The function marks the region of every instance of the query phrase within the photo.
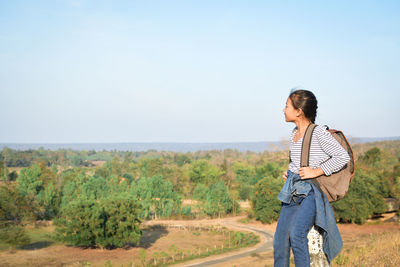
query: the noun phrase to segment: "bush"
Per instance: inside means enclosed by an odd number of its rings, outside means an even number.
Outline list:
[[[122,197],[118,196],[96,200],[80,199],[73,201],[61,210],[61,217],[55,221],[57,237],[62,241],[71,245],[89,247],[98,246],[107,248],[122,247],[129,243],[139,243],[140,238],[142,233],[140,229],[140,225],[141,221],[139,217],[140,210],[138,204],[132,199],[128,197]]]
[[[239,196],[241,200],[244,200],[251,199],[251,198],[253,194],[253,187],[250,185],[242,183],[239,188]]]
[[[253,244],[257,243],[260,241],[259,236],[258,236],[253,233],[234,232],[231,236],[230,243],[237,247],[244,247],[249,246]]]
[[[363,170],[359,170],[354,177],[347,194],[343,199],[333,203],[332,205],[334,209],[336,219],[342,222],[349,222],[361,224],[365,222],[370,216],[376,213],[381,213],[385,211],[385,203],[384,198],[380,192],[379,187],[381,184],[379,177],[373,174],[366,174]]]
[[[278,219],[281,207],[281,203],[277,198],[281,189],[283,185],[283,180],[278,178],[266,177],[258,182],[255,187],[255,191],[254,196],[252,200],[252,205],[255,213],[256,219],[264,223],[270,223]]]
[[[239,207],[236,201],[232,200],[230,196],[227,188],[222,181],[215,184],[211,184],[206,194],[206,197],[204,205],[204,210],[207,215],[212,216],[216,216],[221,217],[221,215],[227,214],[232,212],[235,210],[239,211]]]
[[[0,227],[0,240],[5,243],[9,245],[11,246],[9,247],[15,247],[25,245],[30,243],[30,239],[26,233],[24,227],[16,225],[9,224],[9,225],[4,227],[2,224]]]
[[[31,241],[27,235],[23,226],[24,221],[33,221],[32,208],[20,194],[15,184],[7,184],[0,186],[0,240],[5,243],[13,247],[24,245],[29,243]]]
[[[187,217],[192,216],[192,211],[191,206],[184,206],[182,209],[182,215],[187,216]]]
[[[173,190],[173,186],[171,182],[165,179],[160,175],[150,177],[142,177],[136,181],[131,184],[130,194],[137,199],[139,199],[142,206],[142,211],[141,218],[147,218],[168,217],[174,214],[181,214],[181,197],[178,193]]]

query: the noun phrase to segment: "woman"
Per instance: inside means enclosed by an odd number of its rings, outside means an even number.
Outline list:
[[[314,224],[322,232],[324,243],[323,248],[329,262],[338,254],[342,247],[342,242],[330,204],[325,195],[320,193],[310,179],[324,174],[328,176],[344,167],[350,159],[349,155],[344,149],[332,136],[324,126],[316,126],[312,135],[309,160],[309,167],[300,167],[302,139],[308,126],[315,121],[317,110],[317,100],[312,92],[305,90],[293,90],[288,97],[284,111],[286,122],[292,122],[296,124],[290,138],[290,159],[289,170],[284,173],[283,177],[286,181],[278,197],[283,202],[274,238],[274,266],[289,266],[290,248],[293,250],[295,266],[310,266],[310,260],[307,235],[310,229]]]

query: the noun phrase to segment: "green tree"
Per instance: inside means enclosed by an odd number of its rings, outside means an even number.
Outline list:
[[[196,184],[199,183],[206,183],[207,179],[206,180],[206,175],[208,168],[208,162],[204,160],[200,160],[195,162],[194,162],[191,167],[189,174],[190,176],[190,180]]]
[[[101,246],[106,247],[114,246],[121,247],[128,243],[139,243],[142,233],[140,229],[141,219],[139,219],[140,207],[129,195],[125,194],[124,195],[107,198],[101,200],[100,205],[103,210],[102,218],[104,219],[104,228],[101,232],[97,232],[97,241]]]
[[[258,181],[256,173],[256,169],[254,166],[250,165],[249,166],[247,162],[235,162],[232,167],[233,171],[235,175],[235,182],[237,183],[238,187],[237,189],[239,196],[240,199],[243,200],[251,199],[254,192],[254,184]]]
[[[212,183],[214,183],[220,180],[221,176],[225,173],[220,169],[214,165],[209,164],[206,160],[197,160],[199,161],[195,161],[192,165],[189,173],[190,179],[193,183],[197,184],[198,183],[202,183],[208,185]]]
[[[8,171],[5,160],[0,157],[0,180],[5,181],[9,180],[8,179],[9,174]]]
[[[391,194],[397,199],[400,200],[400,164],[397,164],[397,165],[393,167],[392,178]]]
[[[120,160],[118,156],[114,156],[114,157],[109,164],[113,174],[117,176],[121,176],[122,175],[122,171],[124,167]]]
[[[129,186],[129,182],[124,179],[120,178],[119,176],[113,175],[109,177],[107,177],[107,183],[109,190],[109,194],[111,195],[122,194],[127,191],[128,191]]]
[[[39,178],[41,174],[41,170],[39,166],[35,163],[34,165],[28,168],[23,168],[21,171],[19,176],[17,180],[18,188],[20,192],[23,197],[29,195],[37,196],[44,188],[43,185],[43,181]]]
[[[380,194],[379,189],[380,181],[379,177],[373,174],[368,174],[364,171],[360,169],[356,173],[345,197],[342,199],[332,204],[335,212],[335,217],[342,222],[351,222],[361,224],[365,222],[370,216],[377,213],[381,213],[385,211],[385,204],[384,197]]]
[[[127,194],[120,196],[113,196],[96,200],[86,199],[78,199],[71,202],[70,205],[64,207],[61,211],[61,216],[55,220],[56,232],[59,239],[64,242],[71,245],[88,247],[97,246],[108,248],[121,247],[130,243],[138,243],[142,233],[140,229],[141,220],[139,219],[140,207],[137,202]]]
[[[81,187],[85,182],[86,178],[84,174],[80,174],[76,172],[67,172],[62,175],[65,181],[66,179],[65,185],[61,188],[62,196],[61,203],[60,207],[62,208],[68,205],[72,201],[77,199],[82,195],[81,191]],[[87,194],[83,197],[87,198]]]
[[[186,154],[179,153],[175,153],[174,156],[174,160],[176,164],[180,167],[181,167],[185,164],[190,164],[191,162],[191,161],[190,157]]]
[[[106,197],[110,195],[110,191],[109,186],[105,178],[96,176],[90,176],[80,187],[81,197],[88,199],[92,199],[94,200]]]
[[[258,182],[258,180],[262,179],[263,177],[267,177],[280,178],[284,170],[281,165],[280,165],[276,162],[269,162],[264,165],[256,167],[256,175],[257,177],[255,181],[254,180],[254,184]]]
[[[254,190],[252,186],[244,183],[241,183],[239,187],[239,196],[241,200],[244,200],[251,199],[254,193]]]
[[[45,213],[45,209],[43,203],[44,185],[43,181],[40,177],[42,173],[41,169],[36,163],[30,167],[22,169],[17,179],[18,190],[27,203],[32,207],[34,207],[34,212],[36,219],[46,219]]]
[[[56,233],[58,238],[65,243],[71,245],[88,247],[96,245],[96,232],[104,228],[104,221],[101,217],[101,210],[98,204],[97,206],[95,200],[77,199],[70,202],[69,205],[63,207],[60,212],[60,217],[54,220],[54,224],[56,225]]]
[[[216,216],[220,217],[224,214],[231,213],[235,206],[236,210],[238,205],[235,201],[233,201],[229,194],[228,190],[222,181],[215,184],[211,184],[207,193],[206,196],[205,206],[204,209],[207,214],[211,216]]]
[[[72,157],[71,160],[71,165],[75,167],[78,167],[82,165],[83,164],[83,160],[80,156],[76,155]]]
[[[363,163],[369,166],[378,167],[379,167],[381,159],[381,155],[382,153],[380,149],[376,147],[375,147],[364,153],[364,154],[360,156],[358,160]]]
[[[253,181],[256,176],[256,171],[255,167],[244,162],[235,162],[232,167],[233,171],[235,175],[235,181],[239,183],[244,183],[249,184]]]
[[[46,187],[43,192],[42,197],[41,204],[42,202],[45,210],[45,216],[44,214],[45,219],[51,219],[57,215],[60,206],[61,200],[61,196],[59,190],[55,187],[55,182],[50,182]]]
[[[278,178],[274,178],[269,176],[262,179],[256,184],[254,196],[252,200],[252,206],[256,216],[256,219],[264,223],[270,223],[278,219],[281,207],[281,202],[277,198],[281,189],[283,185],[283,180]]]
[[[129,173],[125,172],[127,173],[125,173],[121,176],[127,180],[129,184],[132,183],[133,179],[134,180],[133,176]]]
[[[152,177],[142,177],[136,182],[131,184],[131,188],[130,192],[135,198],[140,200],[143,208],[143,212],[142,216],[145,218],[149,218],[152,216],[155,218],[162,216],[167,217],[174,213],[179,214],[181,209],[181,198],[179,194],[173,190],[173,186],[171,182],[165,179],[161,176],[157,175]]]
[[[159,158],[147,158],[139,161],[139,163],[141,171],[141,176],[146,177],[150,177],[154,176],[159,175],[162,173],[163,167],[163,163],[161,159]]]
[[[207,186],[201,183],[198,183],[195,188],[193,192],[193,199],[201,201],[204,201],[206,199],[208,188]]]
[[[24,245],[29,243],[30,239],[27,235],[24,228],[24,221],[26,222],[33,221],[32,213],[32,208],[25,200],[20,194],[15,185],[10,184],[0,186],[0,240],[5,243],[10,245],[11,249],[13,247]]]

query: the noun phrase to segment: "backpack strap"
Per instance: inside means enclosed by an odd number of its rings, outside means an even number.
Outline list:
[[[313,132],[316,126],[315,124],[311,123],[310,123],[305,132],[303,139],[301,155],[301,160],[300,167],[308,167],[309,165],[309,157],[311,144],[311,140]],[[325,202],[323,195],[324,195],[319,183],[316,178],[312,178],[314,179],[310,179],[320,192],[324,202]]]
[[[312,123],[310,123],[307,127],[307,128],[304,134],[302,145],[301,158],[300,167],[308,167],[309,165],[309,156],[311,144],[311,138],[316,125]]]

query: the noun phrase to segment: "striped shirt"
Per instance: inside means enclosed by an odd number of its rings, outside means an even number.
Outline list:
[[[344,149],[324,126],[317,125],[312,134],[309,158],[309,167],[315,169],[320,167],[323,170],[324,174],[328,176],[335,172],[339,171],[350,161],[350,157],[345,149]],[[291,161],[289,165],[289,170],[298,175],[299,171],[301,158],[301,153],[303,138],[301,138],[296,142],[292,141],[297,131],[297,127],[295,127],[290,137],[290,157]]]

